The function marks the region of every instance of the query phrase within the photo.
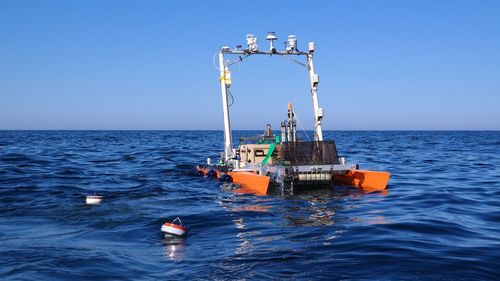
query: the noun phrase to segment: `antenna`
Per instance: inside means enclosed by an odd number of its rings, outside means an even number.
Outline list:
[[[268,35],[266,36],[266,40],[270,41],[270,52],[274,54],[276,53],[276,50],[273,45],[273,41],[278,39],[278,38],[275,33],[276,32],[268,32]]]

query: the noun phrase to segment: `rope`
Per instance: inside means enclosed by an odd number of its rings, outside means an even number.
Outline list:
[[[308,141],[310,142],[310,139],[307,133],[307,132],[300,121],[300,119],[295,111],[294,110],[294,114],[296,118],[298,123],[302,129]]]

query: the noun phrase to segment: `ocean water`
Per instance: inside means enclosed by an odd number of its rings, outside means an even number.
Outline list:
[[[0,280],[210,280],[315,279],[340,280],[500,280],[500,132],[355,131],[325,132],[325,139],[335,139],[340,154],[367,169],[391,171],[392,175],[387,192],[366,194],[353,189],[341,188],[315,191],[293,196],[259,196],[230,192],[217,181],[193,176],[193,167],[209,158],[216,159],[222,147],[223,134],[219,131],[0,131]],[[159,230],[162,224],[179,216],[188,232],[187,237],[166,241]],[[85,205],[85,196],[96,193],[105,197],[102,205]],[[234,136],[249,135],[262,132],[239,131]]]

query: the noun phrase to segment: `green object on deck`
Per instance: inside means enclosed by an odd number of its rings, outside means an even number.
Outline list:
[[[261,166],[262,165],[268,164],[267,163],[271,157],[271,156],[274,151],[276,145],[274,144],[276,143],[271,143],[267,154],[265,159],[261,162]]]

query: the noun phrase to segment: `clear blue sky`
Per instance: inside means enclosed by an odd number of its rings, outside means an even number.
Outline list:
[[[0,0],[0,129],[222,129],[222,113],[217,72],[212,65],[212,58],[222,45],[244,45],[246,33],[254,33],[263,47],[267,31],[275,31],[282,42],[289,33],[297,35],[300,47],[305,50],[308,41],[316,41],[316,70],[320,76],[319,101],[325,112],[324,127],[330,129],[500,129],[500,1],[422,0],[281,1],[44,1]],[[285,117],[287,101],[293,102],[305,127],[312,128],[312,113],[306,69],[281,58],[255,56],[234,69],[232,91],[236,100],[232,110],[233,129],[262,129],[267,122],[276,128]]]

